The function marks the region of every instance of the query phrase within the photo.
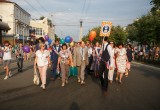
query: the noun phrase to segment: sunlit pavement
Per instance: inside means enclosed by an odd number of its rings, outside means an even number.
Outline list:
[[[13,76],[7,80],[3,80],[4,76],[4,70],[1,70],[0,77],[0,110],[160,110],[160,68],[158,68],[137,63],[136,62],[132,63],[132,68],[128,78],[124,77],[123,82],[121,85],[115,82],[109,85],[108,95],[104,95],[100,88],[100,84],[99,80],[92,75],[86,75],[86,84],[83,86],[77,83],[76,77],[71,77],[68,84],[64,87],[61,87],[61,82],[60,78],[55,81],[50,81],[48,78],[46,90],[42,90],[39,86],[33,85],[33,62],[24,62],[24,69],[22,73],[18,73],[16,64],[11,64],[11,69]],[[48,77],[51,71],[48,70]]]

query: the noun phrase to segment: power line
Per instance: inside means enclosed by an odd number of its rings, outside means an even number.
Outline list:
[[[36,8],[35,8],[26,0],[22,0],[25,2],[33,9],[36,11],[37,11],[37,13],[41,16],[44,16],[42,14],[38,12]]]
[[[48,12],[41,4],[38,0],[36,0],[36,1],[42,9],[48,13]]]
[[[85,1],[83,5],[81,18],[82,18],[85,8],[86,4],[86,0]]]

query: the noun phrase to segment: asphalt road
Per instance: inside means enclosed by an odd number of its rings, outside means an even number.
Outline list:
[[[86,75],[86,84],[83,86],[77,83],[76,77],[71,77],[69,80],[69,84],[64,87],[61,87],[61,82],[58,78],[55,82],[47,80],[47,87],[45,91],[40,88],[39,86],[33,85],[33,62],[25,62],[24,65],[25,65],[24,70],[21,74],[17,72],[16,64],[12,62],[11,69],[14,75],[9,79],[5,81],[3,79],[5,75],[3,70],[0,70],[0,110],[160,110],[160,68],[142,65],[143,64],[133,63],[131,72],[127,78],[125,76],[123,79],[123,84],[119,84],[115,82],[109,85],[108,95],[106,96],[103,94],[100,88],[100,84],[99,80],[93,77],[93,75]],[[48,70],[48,74],[51,72]]]

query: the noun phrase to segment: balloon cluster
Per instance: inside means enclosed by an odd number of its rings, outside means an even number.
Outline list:
[[[69,43],[73,42],[73,38],[69,36],[66,36],[65,39],[61,38],[60,40],[60,44]]]
[[[48,35],[45,35],[44,38],[47,42],[48,41],[49,46],[52,42],[52,38],[51,40]]]
[[[91,31],[89,34],[89,40],[92,42],[96,36],[96,32],[95,31]]]

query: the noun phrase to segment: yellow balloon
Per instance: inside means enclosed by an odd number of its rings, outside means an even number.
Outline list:
[[[74,46],[74,42],[72,41],[70,44],[70,46]]]

